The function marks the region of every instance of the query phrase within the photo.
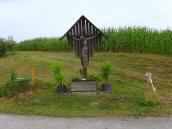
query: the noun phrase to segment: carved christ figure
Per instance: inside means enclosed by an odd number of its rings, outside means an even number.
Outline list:
[[[83,72],[85,79],[87,76],[87,69],[89,61],[88,58],[88,49],[87,40],[83,38],[85,37],[81,36],[81,42],[82,46],[81,55],[81,62],[83,67],[83,71],[84,73]]]
[[[75,39],[75,40],[79,40],[80,41],[82,46],[81,51],[81,56],[80,54],[81,63],[83,68],[83,72],[85,79],[87,76],[87,68],[89,63],[89,59],[88,46],[87,41],[96,37],[97,36],[95,36],[88,38],[83,37],[85,36],[80,36],[80,39],[77,38],[73,36],[71,37]]]

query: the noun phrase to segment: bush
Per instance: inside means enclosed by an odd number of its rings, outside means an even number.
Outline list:
[[[88,75],[88,79],[92,80],[96,80],[97,82],[101,82],[102,81],[102,77],[96,73],[89,73]]]
[[[54,83],[60,85],[65,85],[66,80],[65,79],[65,75],[62,68],[61,64],[58,62],[54,62],[56,63],[52,63],[51,65],[52,71],[53,69],[54,79]]]
[[[0,57],[4,56],[6,53],[6,51],[10,50],[14,50],[13,49],[15,45],[15,40],[14,42],[12,38],[7,39],[9,40],[1,39],[0,37]]]
[[[5,44],[4,40],[0,39],[0,56],[1,58],[4,54],[5,56],[5,54],[7,50],[7,48]]]
[[[111,74],[112,70],[112,66],[111,62],[107,62],[109,61],[106,62],[101,65],[101,74],[103,79],[105,83],[107,83],[109,79],[109,75]]]

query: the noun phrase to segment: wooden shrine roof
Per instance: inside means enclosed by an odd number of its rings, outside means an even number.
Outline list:
[[[62,39],[66,36],[70,35],[75,36],[84,36],[88,37],[95,36],[102,36],[106,37],[104,33],[99,29],[90,21],[83,15],[76,21],[76,22],[61,38]]]

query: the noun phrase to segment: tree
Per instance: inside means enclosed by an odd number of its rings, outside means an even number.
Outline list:
[[[4,40],[0,38],[0,56],[1,58],[4,54],[5,55],[7,48],[5,44],[5,41]]]

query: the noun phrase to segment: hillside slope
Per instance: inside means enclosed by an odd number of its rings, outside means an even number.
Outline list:
[[[100,93],[95,96],[74,96],[70,95],[64,96],[57,96],[54,92],[54,87],[47,84],[42,85],[42,89],[38,94],[38,95],[29,100],[23,100],[18,102],[18,98],[13,98],[9,99],[1,98],[0,101],[0,111],[3,112],[25,114],[45,115],[60,116],[117,116],[140,115],[164,115],[171,114],[172,112],[172,57],[168,56],[151,55],[132,53],[134,54],[122,53],[97,53],[91,59],[88,73],[96,72],[100,73],[100,64],[105,61],[110,60],[113,64],[113,70],[110,79],[113,85],[113,92],[108,94]],[[0,58],[0,86],[2,86],[5,81],[9,79],[10,72],[14,69],[19,77],[27,76],[31,76],[31,69],[35,68],[36,76],[41,80],[48,83],[52,82],[52,73],[50,68],[50,64],[55,61],[59,61],[63,63],[63,66],[68,80],[71,80],[72,77],[78,75],[79,77],[79,70],[81,66],[79,58],[76,58],[74,53],[71,52],[65,53],[47,52],[16,52],[12,53],[9,53],[6,57]],[[146,80],[144,75],[146,71],[151,71],[153,74],[153,80],[158,92],[154,94],[152,93],[152,98],[150,102],[145,102],[145,96],[148,94],[145,92]]]

